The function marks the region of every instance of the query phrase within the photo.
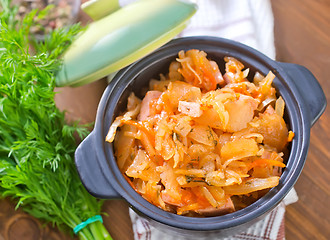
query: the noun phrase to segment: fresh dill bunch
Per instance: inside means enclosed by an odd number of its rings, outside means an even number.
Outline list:
[[[83,28],[78,24],[65,28],[57,29],[45,37],[43,41],[39,42],[30,35],[29,31],[34,22],[35,17],[41,17],[47,15],[47,9],[40,11],[35,10],[25,16],[22,21],[16,19],[17,7],[10,7],[10,0],[0,0],[1,6],[0,21],[0,196],[13,198],[17,203],[17,207],[46,222],[50,222],[62,229],[72,229],[82,222],[93,216],[100,214],[102,203],[90,195],[82,185],[74,164],[74,154],[76,147],[75,132],[82,138],[88,134],[87,128],[76,123],[68,126],[65,121],[65,115],[56,106],[54,99],[55,75],[61,63],[60,57],[77,35]],[[93,222],[77,234],[82,239],[112,239],[101,222]]]

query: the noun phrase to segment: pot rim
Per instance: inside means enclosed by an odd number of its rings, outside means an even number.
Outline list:
[[[97,113],[94,131],[94,147],[102,146],[102,151],[96,151],[97,158],[101,166],[102,171],[108,182],[115,190],[124,199],[137,211],[156,221],[176,228],[203,231],[208,231],[231,228],[253,220],[273,209],[285,196],[291,189],[298,178],[303,168],[306,158],[309,144],[310,132],[310,121],[306,107],[305,100],[300,94],[292,79],[288,76],[282,67],[278,63],[252,48],[234,41],[216,37],[200,36],[198,37],[191,37],[181,38],[173,40],[153,53],[123,69],[116,75],[105,91],[100,102]],[[182,216],[167,212],[150,203],[146,200],[133,189],[119,171],[113,153],[111,153],[112,145],[105,142],[104,129],[108,127],[110,123],[105,123],[104,120],[110,108],[110,114],[113,115],[114,105],[111,109],[111,103],[117,103],[125,87],[120,87],[121,79],[133,72],[136,69],[140,69],[139,73],[145,69],[145,63],[168,51],[178,46],[194,46],[203,44],[213,48],[220,44],[228,50],[228,55],[231,55],[229,50],[235,50],[240,52],[243,56],[248,55],[253,59],[261,63],[275,74],[284,88],[280,89],[281,96],[285,95],[286,108],[288,112],[291,128],[295,133],[295,138],[292,142],[290,154],[287,163],[287,167],[281,176],[279,185],[273,188],[264,196],[252,204],[245,208],[222,216],[202,218]],[[108,162],[108,153],[112,159]]]

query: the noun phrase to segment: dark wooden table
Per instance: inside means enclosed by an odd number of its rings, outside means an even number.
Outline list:
[[[313,73],[319,81],[326,95],[328,103],[330,102],[330,5],[330,1],[324,0],[309,1],[305,0],[272,0],[275,23],[275,43],[277,51],[277,59],[281,61],[295,63],[303,65],[313,72]],[[312,127],[311,134],[310,147],[306,163],[303,171],[295,186],[299,198],[298,202],[287,207],[286,218],[286,239],[330,239],[330,174],[328,170],[330,169],[330,110],[328,106],[325,112],[316,124]]]
[[[277,60],[300,64],[311,70],[319,81],[326,95],[329,103],[330,91],[330,0],[317,0],[313,1],[303,0],[273,0],[272,4],[275,21],[275,43],[277,51]],[[300,201],[287,207],[286,218],[286,239],[330,239],[330,176],[329,172],[330,166],[330,111],[329,107],[312,129],[310,147],[305,167],[295,186]],[[14,211],[14,204],[7,199],[0,201],[0,240],[6,239],[10,240],[63,239],[73,239],[67,236],[50,227],[43,228],[39,221],[19,211]],[[81,119],[82,123],[94,122],[98,102],[107,83],[103,80],[78,88],[67,88],[57,89],[61,92],[55,97],[59,108],[68,110],[67,119],[72,120]],[[103,209],[109,216],[104,217],[105,224],[114,240],[133,240],[133,235],[130,220],[128,214],[128,204],[124,201],[118,200],[106,201]]]

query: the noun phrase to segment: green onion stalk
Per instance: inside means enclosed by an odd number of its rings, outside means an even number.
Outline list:
[[[56,107],[54,99],[55,78],[56,72],[61,64],[60,57],[76,36],[83,28],[78,24],[65,28],[57,29],[46,35],[42,41],[36,41],[30,33],[30,28],[35,24],[36,20],[47,16],[48,9],[38,11],[34,10],[21,19],[17,19],[18,8],[10,5],[10,0],[0,0],[1,5],[0,22],[0,176],[0,196],[12,198],[17,204],[16,208],[20,207],[29,214],[61,229],[73,233],[73,229],[82,222],[101,213],[102,201],[94,198],[86,191],[80,180],[74,164],[74,154],[76,147],[76,135],[82,140],[88,133],[87,126],[81,126],[77,123],[67,124],[65,120],[65,114]],[[101,221],[96,221],[86,226],[77,233],[80,239],[87,240],[112,239]]]

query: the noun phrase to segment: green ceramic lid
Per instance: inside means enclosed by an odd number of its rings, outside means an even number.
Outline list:
[[[141,0],[128,5],[119,9],[118,0],[95,0],[85,5],[84,10],[96,21],[90,24],[86,30],[75,40],[63,57],[63,64],[57,76],[56,81],[56,86],[79,86],[97,80],[117,71],[150,53],[170,40],[182,31],[186,26],[187,22],[196,11],[196,5],[186,1],[178,0]]]

